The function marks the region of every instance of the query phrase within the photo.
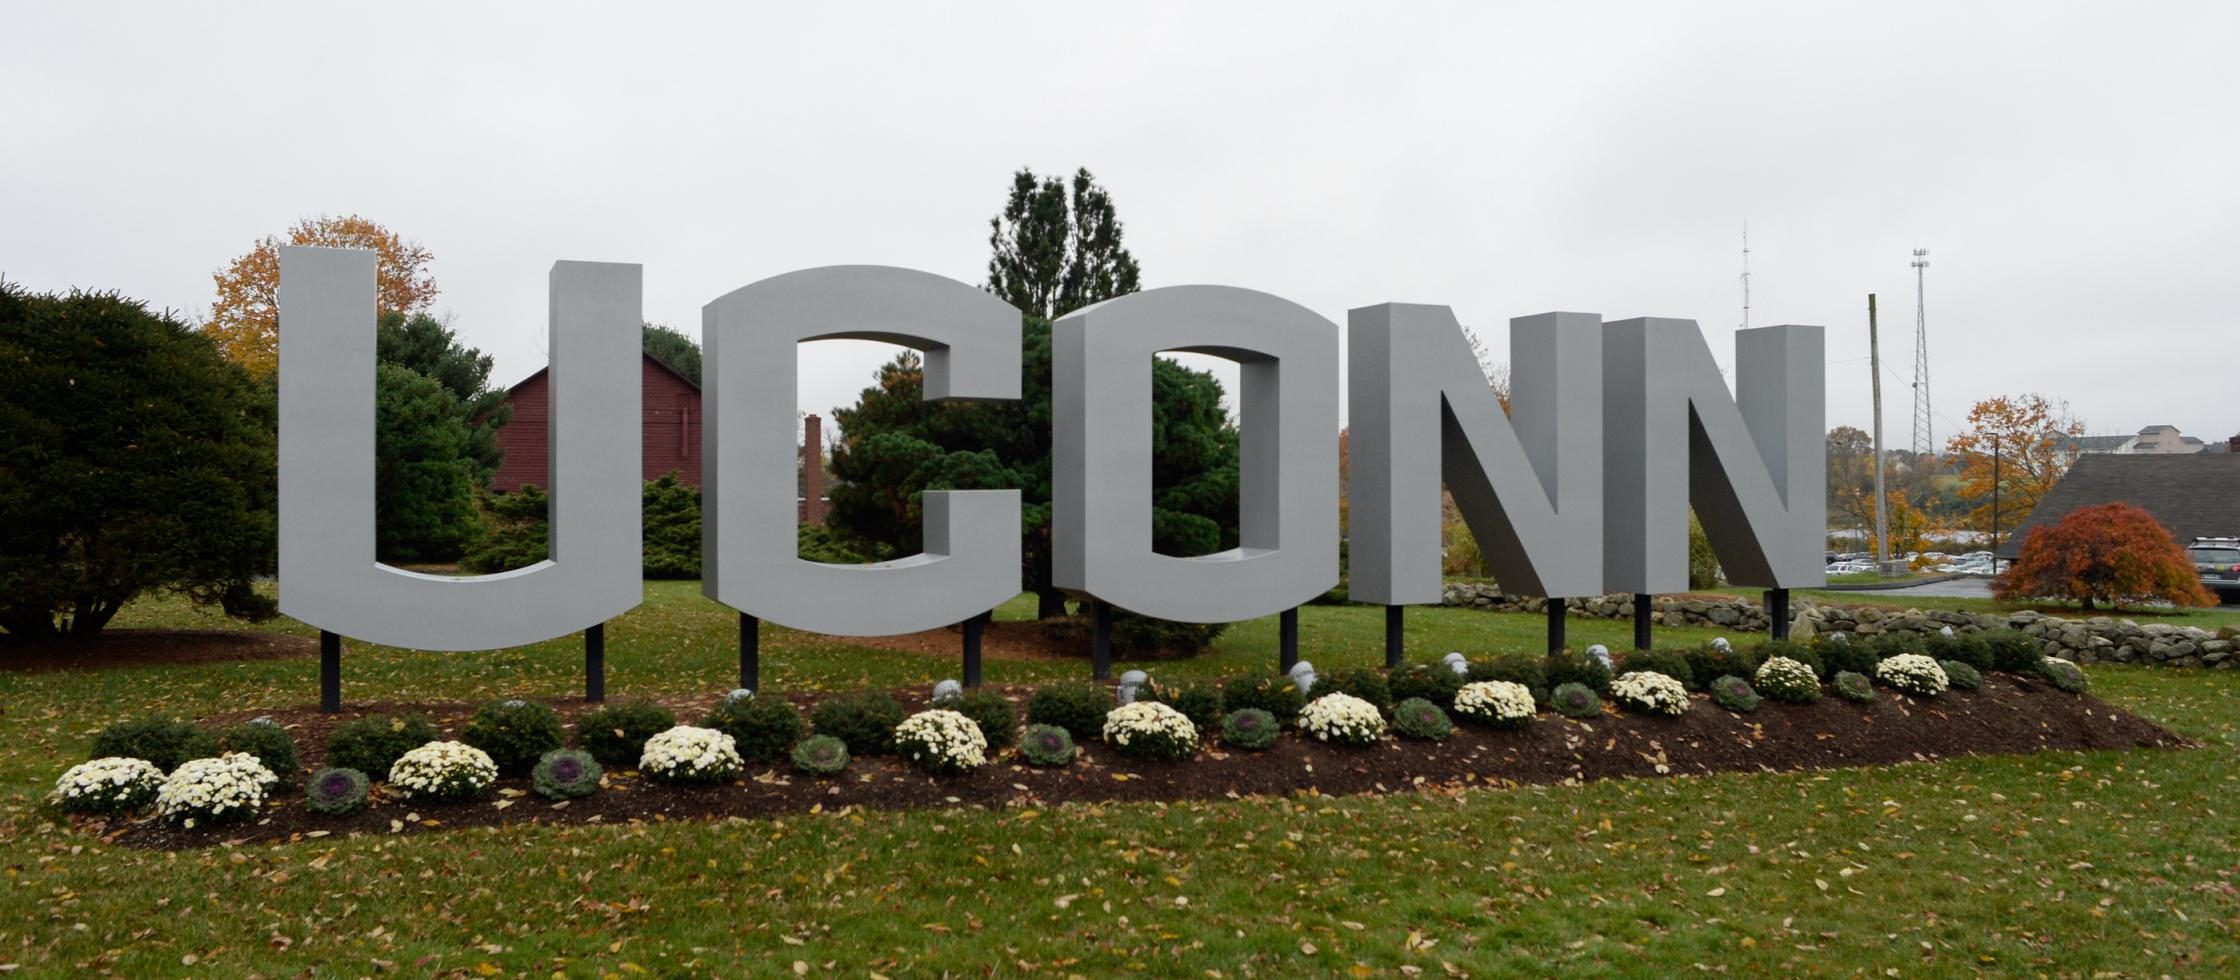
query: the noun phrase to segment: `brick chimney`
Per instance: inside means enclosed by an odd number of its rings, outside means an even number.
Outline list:
[[[826,502],[824,498],[825,475],[822,463],[821,419],[818,415],[810,414],[804,417],[801,468],[801,497],[799,519],[802,523],[823,525],[826,514]]]

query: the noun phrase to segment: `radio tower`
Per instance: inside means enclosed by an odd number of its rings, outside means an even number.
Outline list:
[[[1750,290],[1749,251],[1747,228],[1747,222],[1745,222],[1742,233],[1742,268],[1740,279],[1742,294],[1742,308],[1741,329],[1750,329]]]
[[[1933,438],[1929,364],[1926,341],[1925,290],[1925,269],[1929,266],[1927,249],[1912,249],[1911,266],[1917,274],[1917,321],[1914,370],[1913,449],[1917,460],[1926,459],[1936,452]]]

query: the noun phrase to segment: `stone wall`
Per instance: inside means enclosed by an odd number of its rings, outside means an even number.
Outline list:
[[[1933,633],[1949,627],[1956,633],[2013,628],[2038,639],[2049,654],[2084,664],[2110,662],[2220,668],[2235,666],[2234,650],[2240,646],[2240,627],[2226,626],[2214,630],[2165,624],[2142,624],[2119,618],[2064,619],[2033,611],[1982,614],[1826,604],[1798,596],[1793,603],[1792,639],[1805,640],[1821,633],[1842,632],[1868,636],[1896,632]],[[1763,608],[1753,601],[1685,596],[1654,596],[1650,619],[1654,623],[1730,630],[1738,633],[1765,632],[1768,628]],[[1490,585],[1448,584],[1443,605],[1501,611],[1545,614],[1546,599],[1507,595]],[[1631,620],[1635,612],[1633,595],[1615,594],[1569,601],[1569,616]]]

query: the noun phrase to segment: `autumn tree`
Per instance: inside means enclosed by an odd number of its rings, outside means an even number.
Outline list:
[[[376,253],[376,303],[379,314],[420,314],[428,309],[438,292],[437,284],[426,269],[433,256],[418,243],[406,241],[374,221],[355,215],[302,220],[288,230],[285,239],[269,235],[257,241],[252,249],[212,276],[218,293],[203,328],[216,340],[222,353],[260,378],[270,379],[277,370],[279,246],[288,245],[370,249]]]
[[[2065,404],[2050,401],[2037,393],[2013,397],[2002,396],[1976,403],[1967,417],[1968,428],[1948,441],[1947,454],[1960,464],[1959,496],[1975,506],[1966,516],[1967,524],[1995,535],[2014,518],[2029,514],[2067,471],[2076,458],[2076,439],[2084,434],[2084,424],[2070,414]],[[1998,521],[1994,523],[1993,498],[1997,487]]]
[[[2076,509],[2054,524],[2033,529],[2023,543],[2013,567],[1993,580],[1993,597],[2003,600],[2046,598],[2076,600],[2088,611],[2103,603],[2117,606],[2163,600],[2179,606],[2213,606],[2217,602],[2201,585],[2194,564],[2168,531],[2147,512],[2135,505],[2115,502]]]

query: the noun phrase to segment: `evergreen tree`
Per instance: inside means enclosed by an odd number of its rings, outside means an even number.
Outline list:
[[[993,222],[988,289],[1024,311],[1021,399],[1012,402],[924,403],[922,361],[910,351],[883,366],[855,405],[833,412],[844,438],[833,448],[830,525],[881,558],[922,551],[922,492],[933,489],[1021,489],[1024,578],[1043,618],[1065,615],[1065,594],[1051,583],[1051,318],[1138,289],[1139,267],[1121,245],[1121,229],[1108,194],[1083,170],[1076,175],[1070,201],[1063,184],[1020,171],[1003,212]],[[1165,555],[1195,555],[1237,546],[1238,433],[1222,409],[1222,388],[1212,375],[1158,357],[1152,360],[1154,548]]]
[[[695,385],[701,385],[702,367],[702,350],[694,339],[675,329],[660,324],[644,323],[643,328],[643,350],[666,366],[687,378]]]
[[[180,321],[114,294],[31,295],[0,281],[0,515],[0,629],[12,640],[96,635],[126,601],[150,592],[173,592],[248,619],[271,615],[273,603],[250,588],[253,579],[272,573],[275,562],[276,453],[272,391],[222,355],[213,340]]]

